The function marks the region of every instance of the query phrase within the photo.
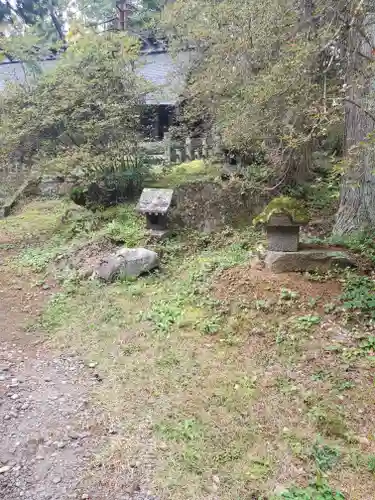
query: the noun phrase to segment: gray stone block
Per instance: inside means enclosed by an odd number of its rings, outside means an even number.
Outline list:
[[[268,226],[267,228],[268,250],[278,252],[297,252],[299,244],[299,226],[294,226],[283,226],[282,227]]]
[[[159,266],[159,259],[158,254],[150,250],[142,248],[136,248],[132,249],[124,248],[102,260],[95,270],[95,275],[105,281],[111,282],[117,278],[130,277],[137,277],[144,273],[148,272]]]
[[[265,268],[275,273],[292,272],[299,272],[318,271],[325,272],[336,266],[343,267],[357,267],[356,263],[345,251],[334,251],[327,249],[316,249],[312,250],[303,250],[296,252],[284,252],[268,251],[265,258]]]

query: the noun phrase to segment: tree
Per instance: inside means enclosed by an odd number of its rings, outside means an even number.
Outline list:
[[[273,168],[279,172],[277,186],[291,180],[291,173],[298,182],[303,181],[311,163],[311,153],[333,126],[342,122],[345,128],[344,145],[343,177],[340,206],[334,231],[339,235],[375,226],[374,128],[374,100],[373,93],[375,42],[375,6],[373,0],[302,0],[298,2],[286,0],[267,0],[263,3],[252,0],[176,0],[167,10],[165,21],[171,37],[179,44],[192,45],[196,48],[197,59],[186,95],[191,104],[190,113],[208,111],[219,130],[227,147],[245,151],[254,148],[265,148]]]
[[[25,26],[37,26],[41,27],[44,23],[45,28],[53,28],[54,39],[58,39],[64,42],[64,31],[63,10],[57,0],[17,0],[14,6],[7,0],[0,0],[0,22],[7,24],[11,27],[15,26],[20,22]]]
[[[345,131],[345,139],[346,161],[344,165],[343,179],[341,189],[340,205],[334,229],[335,234],[342,235],[375,227],[375,181],[374,162],[375,158],[374,143],[375,116],[373,112],[374,106],[374,91],[373,86],[374,76],[373,59],[375,48],[375,14],[373,2],[356,1],[351,3],[350,8],[341,13],[347,24],[346,64]]]
[[[194,45],[198,55],[196,65],[189,82],[186,96],[192,104],[190,110],[208,110],[220,132],[226,147],[245,153],[251,150],[264,148],[278,169],[280,180],[303,180],[308,173],[313,143],[326,134],[327,128],[339,118],[338,109],[332,106],[331,94],[337,91],[337,83],[330,73],[326,82],[326,95],[323,99],[324,80],[324,65],[328,56],[322,50],[322,41],[329,39],[331,29],[325,26],[319,27],[310,21],[311,13],[305,2],[297,8],[293,0],[267,0],[261,3],[255,0],[224,0],[218,3],[214,0],[190,1],[176,0],[166,11],[166,23],[170,34],[178,43]]]
[[[71,45],[60,59],[54,70],[43,75],[30,87],[13,85],[0,95],[0,131],[1,143],[0,160],[3,165],[11,165],[17,162],[31,169],[74,173],[89,179],[106,170],[112,171],[126,168],[128,164],[137,165],[134,161],[138,154],[139,118],[145,94],[151,90],[135,73],[132,66],[138,55],[138,42],[122,34],[107,33],[103,35],[87,34]]]

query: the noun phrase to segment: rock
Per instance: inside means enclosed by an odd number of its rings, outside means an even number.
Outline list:
[[[20,200],[29,196],[36,194],[39,179],[33,178],[29,178],[24,182],[10,198],[5,201],[0,209],[0,219],[3,218],[8,217],[11,213],[14,207],[18,204]]]
[[[11,466],[4,466],[0,468],[0,474],[6,473],[7,472],[11,470]]]
[[[57,476],[53,478],[52,481],[55,484],[59,484],[61,482],[62,478],[59,476]]]
[[[303,250],[296,252],[278,252],[268,251],[265,258],[265,265],[267,269],[275,273],[292,272],[297,272],[318,271],[325,272],[336,266],[343,267],[357,267],[356,263],[348,254],[343,251],[334,251],[326,249],[315,249],[313,250]]]
[[[97,276],[105,281],[109,282],[119,277],[138,277],[142,274],[150,271],[159,266],[159,259],[157,253],[147,249],[141,248],[130,249],[125,248],[118,251],[117,253],[106,258],[101,261],[95,272]]]
[[[60,193],[61,187],[65,180],[63,176],[59,175],[53,176],[43,176],[40,181],[38,188],[39,192],[38,194],[43,197],[48,197],[46,198],[58,196]]]

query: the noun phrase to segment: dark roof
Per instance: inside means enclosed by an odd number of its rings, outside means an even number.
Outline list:
[[[140,57],[137,70],[145,79],[159,88],[146,97],[146,104],[175,105],[183,89],[184,85],[185,75],[190,64],[192,52],[181,52],[174,58],[167,52],[158,50],[153,52],[143,53]],[[37,75],[29,75],[23,63],[18,61],[16,62],[5,62],[0,64],[0,91],[4,89],[7,82],[15,82],[24,83],[28,77],[34,79]],[[57,59],[49,58],[40,62],[41,71],[47,71],[54,68]]]
[[[192,56],[192,52],[180,52],[174,59],[168,52],[156,52],[152,53],[144,54],[140,57],[140,63],[138,68],[139,74],[143,76],[146,80],[158,87],[153,93],[148,95],[146,99],[147,104],[154,104],[175,105],[183,90],[185,82],[185,76],[189,68]]]

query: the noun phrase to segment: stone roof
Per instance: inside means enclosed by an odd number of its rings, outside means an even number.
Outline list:
[[[152,84],[159,88],[146,97],[146,104],[155,105],[175,105],[184,87],[184,77],[189,67],[192,55],[192,52],[181,52],[175,59],[165,51],[156,51],[154,52],[144,53],[140,56],[136,71]],[[24,65],[20,62],[5,62],[0,64],[0,91],[4,89],[7,82],[16,82],[23,83],[31,76],[26,76]],[[47,71],[54,68],[57,60],[52,58],[41,61],[40,64],[42,71]]]
[[[166,214],[171,204],[173,195],[173,189],[165,189],[145,188],[142,193],[139,201],[137,207],[138,211],[143,214]]]

